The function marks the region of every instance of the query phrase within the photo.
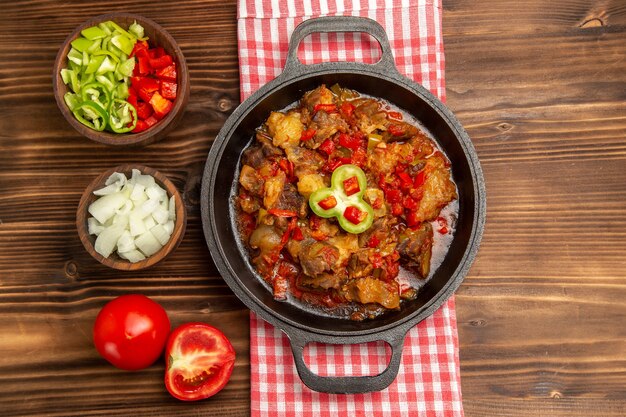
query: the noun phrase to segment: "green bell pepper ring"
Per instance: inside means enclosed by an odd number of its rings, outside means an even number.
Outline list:
[[[101,131],[105,129],[108,117],[107,113],[99,104],[92,101],[83,101],[72,111],[77,120],[84,125],[96,131]]]
[[[111,94],[109,89],[103,83],[97,82],[92,82],[82,86],[81,91],[81,97],[83,101],[90,101],[94,102],[98,104],[105,109],[109,107],[111,100]]]
[[[128,101],[120,99],[113,99],[109,108],[109,128],[116,133],[125,133],[135,129],[137,122],[137,112],[134,106],[131,105]]]
[[[347,233],[359,234],[370,228],[374,219],[374,212],[372,207],[362,199],[367,186],[367,180],[364,172],[356,165],[349,164],[338,167],[333,173],[331,179],[331,187],[324,187],[314,192],[309,199],[309,205],[313,212],[322,218],[337,218],[339,224]]]

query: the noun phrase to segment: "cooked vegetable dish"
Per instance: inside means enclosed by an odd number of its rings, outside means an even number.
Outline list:
[[[442,210],[457,198],[456,186],[452,180],[449,161],[433,141],[418,127],[404,120],[403,115],[384,102],[335,85],[329,88],[323,85],[306,93],[294,107],[271,113],[265,123],[258,128],[252,144],[243,152],[236,198],[237,219],[242,240],[249,251],[251,263],[259,274],[273,289],[274,299],[291,300],[354,320],[373,318],[387,311],[399,309],[402,301],[416,298],[419,286],[402,278],[401,269],[422,281],[429,278],[434,241],[454,233],[455,213],[441,214]]]

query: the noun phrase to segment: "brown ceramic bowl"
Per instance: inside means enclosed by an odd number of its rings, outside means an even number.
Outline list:
[[[53,73],[53,86],[55,98],[59,108],[67,121],[81,134],[92,140],[109,145],[146,145],[158,141],[167,135],[182,118],[188,99],[190,90],[188,69],[182,52],[170,34],[162,27],[150,19],[137,15],[125,13],[113,13],[95,17],[78,26],[65,40],[56,57]],[[64,96],[69,87],[64,84],[60,74],[62,69],[67,67],[67,55],[71,48],[71,42],[80,36],[80,32],[84,29],[109,20],[113,21],[125,29],[135,21],[144,27],[150,47],[161,46],[175,61],[177,68],[177,96],[172,109],[161,121],[145,131],[138,133],[123,133],[99,132],[86,127],[77,120],[64,102]]]
[[[78,205],[76,225],[80,239],[88,253],[99,262],[109,267],[120,270],[138,270],[150,267],[164,259],[175,250],[182,240],[185,232],[187,219],[185,206],[175,185],[165,176],[156,170],[147,166],[125,164],[105,171],[92,181],[85,190]],[[174,229],[169,241],[158,252],[142,261],[132,263],[118,256],[116,251],[106,258],[96,252],[94,247],[96,236],[88,234],[88,218],[92,216],[88,212],[89,205],[99,197],[92,192],[104,187],[109,176],[115,172],[124,173],[129,179],[133,168],[139,170],[143,174],[148,174],[154,177],[156,182],[167,191],[168,197],[175,196],[176,217]]]

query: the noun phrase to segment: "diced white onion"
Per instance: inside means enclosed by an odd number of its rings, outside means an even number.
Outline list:
[[[153,217],[157,224],[165,224],[169,219],[169,214],[168,210],[164,210],[162,207],[158,207],[152,214],[152,219]]]
[[[112,225],[118,225],[126,229],[128,228],[129,219],[129,215],[128,214],[122,215],[123,214],[119,214],[114,216]]]
[[[88,208],[88,212],[101,223],[105,223],[114,215],[116,210],[123,206],[127,200],[123,193],[119,192],[103,196],[93,202]]]
[[[131,262],[131,263],[135,263],[143,260],[146,259],[146,256],[138,250],[132,250],[128,252],[118,252],[119,256]]]
[[[162,247],[162,246],[152,233],[148,230],[135,239],[135,244],[139,250],[147,256],[150,256],[159,251]]]
[[[144,225],[146,230],[149,230],[157,224],[153,218],[152,216],[147,216],[144,220]]]
[[[174,222],[173,220],[169,220],[168,222],[163,225],[166,230],[170,235],[173,233],[174,227]]]
[[[130,198],[133,202],[140,201],[142,202],[146,200],[146,197],[144,192],[146,188],[142,185],[140,184],[136,184],[133,186],[133,190],[130,196]]]
[[[98,222],[95,218],[91,217],[89,218],[88,219],[88,232],[91,236],[91,234],[98,236],[105,228],[103,225]]]
[[[105,181],[105,185],[117,184],[121,187],[120,188],[126,184],[127,180],[126,176],[122,173],[116,172],[112,174],[111,174],[107,180]]]
[[[144,214],[144,216],[146,216],[153,213],[159,206],[159,201],[154,199],[150,199],[145,202],[141,204],[141,210]]]
[[[112,225],[101,232],[98,236],[95,242],[94,247],[95,250],[104,257],[109,257],[115,248],[120,237],[125,230],[122,226],[118,225]]]
[[[120,237],[117,242],[117,249],[118,253],[122,253],[131,251],[136,249],[135,241],[128,230],[124,230],[124,231]]]
[[[88,218],[88,233],[97,236],[94,246],[95,250],[106,258],[116,251],[120,257],[131,262],[138,262],[158,252],[170,239],[174,229],[175,213],[175,200],[173,196],[168,200],[167,192],[157,184],[152,176],[143,174],[138,170],[133,170],[130,180],[123,173],[114,173],[105,182],[106,186],[93,192],[100,197],[89,206],[88,211],[93,217]]]
[[[148,195],[149,199],[154,199],[159,201],[160,202],[164,200],[167,200],[167,192],[162,188],[156,184],[153,184],[155,185],[146,188],[146,194]]]
[[[171,235],[172,234],[168,232],[163,225],[159,224],[151,228],[150,231],[154,236],[161,244],[161,245],[165,245],[169,240]]]
[[[143,219],[143,214],[140,209],[136,209],[130,213],[129,218],[130,234],[133,236],[138,236],[146,231]]]

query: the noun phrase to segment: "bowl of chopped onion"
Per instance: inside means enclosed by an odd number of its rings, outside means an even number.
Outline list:
[[[142,16],[128,13],[112,13],[91,18],[79,26],[68,36],[59,50],[53,67],[53,88],[56,101],[61,112],[70,125],[82,135],[94,141],[109,145],[127,146],[134,145],[146,145],[161,139],[171,132],[182,118],[190,92],[188,69],[182,51],[172,36],[160,25]]]
[[[107,170],[94,179],[84,192],[78,205],[76,225],[80,239],[88,253],[105,266],[120,270],[137,270],[147,268],[166,258],[181,243],[186,227],[186,212],[184,204],[176,187],[165,175],[150,167],[126,164]]]

